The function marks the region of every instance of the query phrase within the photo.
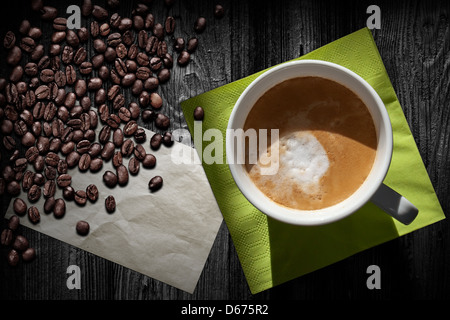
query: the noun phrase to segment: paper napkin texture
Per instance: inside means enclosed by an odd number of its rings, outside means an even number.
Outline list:
[[[206,173],[234,243],[249,286],[252,293],[256,293],[344,259],[354,254],[431,224],[445,218],[399,102],[386,71],[369,28],[364,28],[320,48],[295,60],[308,59],[324,60],[344,66],[363,77],[377,92],[383,101],[390,116],[394,137],[394,149],[391,165],[384,183],[410,200],[419,210],[418,216],[412,224],[406,226],[395,220],[370,202],[356,213],[340,221],[326,225],[309,227],[287,225],[269,218],[249,203],[236,186],[225,160],[226,156],[224,151],[222,164],[202,164]],[[255,74],[184,101],[181,105],[191,133],[194,137],[195,146],[200,154],[210,142],[199,139],[195,135],[202,134],[210,128],[219,129],[224,138],[229,117],[236,101],[244,90],[264,70]],[[198,106],[202,106],[205,111],[205,118],[202,124],[202,132],[194,130],[193,110]]]

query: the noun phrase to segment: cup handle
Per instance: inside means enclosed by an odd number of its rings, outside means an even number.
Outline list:
[[[397,220],[406,225],[410,224],[414,220],[418,214],[418,209],[411,202],[391,188],[384,184],[381,185],[371,199],[372,202],[384,211]]]

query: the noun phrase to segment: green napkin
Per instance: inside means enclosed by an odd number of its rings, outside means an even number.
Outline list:
[[[321,226],[308,227],[287,225],[269,218],[248,202],[235,184],[225,159],[225,134],[228,120],[235,103],[245,88],[263,71],[199,95],[181,103],[182,108],[190,131],[194,139],[196,149],[200,153],[212,143],[207,140],[202,142],[201,135],[209,129],[219,129],[223,135],[223,164],[207,164],[203,162],[203,166],[234,243],[251,292],[256,293],[344,259],[356,253],[398,237],[441,220],[445,217],[435,193],[398,100],[369,29],[364,28],[320,48],[295,60],[308,59],[324,60],[336,63],[352,70],[364,78],[377,91],[384,103],[390,116],[394,135],[394,146],[392,162],[384,183],[410,200],[419,210],[418,217],[408,226],[403,225],[370,203],[351,216],[337,222]],[[202,131],[194,132],[193,110],[198,106],[202,106],[205,111],[205,118],[202,124]]]

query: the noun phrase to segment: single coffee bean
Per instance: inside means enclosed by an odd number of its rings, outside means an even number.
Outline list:
[[[156,150],[158,150],[160,147],[162,142],[162,138],[163,138],[161,134],[157,133],[155,133],[152,137],[150,141],[150,145],[151,149]]]
[[[0,237],[0,241],[1,245],[6,246],[12,245],[11,244],[13,240],[14,234],[13,236],[13,231],[7,228],[5,228],[2,232]]]
[[[89,200],[94,203],[95,202],[97,201],[99,195],[99,191],[95,184],[91,184],[87,186],[86,191],[86,195]]]
[[[29,201],[32,202],[37,202],[39,199],[41,195],[41,189],[39,186],[35,184],[28,190],[27,196]]]
[[[158,190],[162,187],[163,183],[163,180],[161,176],[154,176],[149,182],[149,190],[150,188],[151,192],[154,192]]]
[[[102,169],[103,164],[103,160],[100,158],[95,158],[91,160],[90,167],[90,171],[93,172],[97,172]]]
[[[129,177],[128,171],[126,167],[123,165],[119,165],[116,169],[117,177],[117,181],[120,186],[124,186],[128,183]]]
[[[177,39],[176,37],[173,47],[176,50],[174,51],[181,52],[185,47],[185,41],[182,37],[178,37]]]
[[[113,142],[116,147],[121,147],[123,143],[124,139],[124,135],[122,129],[120,128],[118,128],[114,131],[113,136]]]
[[[175,29],[175,25],[176,23],[174,17],[170,16],[168,16],[165,21],[165,32],[170,35],[171,34],[173,34]]]
[[[152,55],[156,54],[159,42],[158,38],[155,36],[150,36],[147,41],[146,48],[145,46],[145,51],[151,55]]]
[[[188,40],[186,48],[189,53],[192,53],[197,49],[198,45],[198,39],[195,37],[193,37]]]
[[[54,180],[47,180],[44,185],[44,187],[43,194],[45,198],[53,197],[55,195],[56,189],[56,184]]]
[[[5,35],[3,44],[6,49],[10,49],[15,46],[16,41],[16,37],[14,33],[15,32],[9,31]]]
[[[166,41],[160,41],[158,45],[157,52],[157,56],[161,58],[163,58],[166,53],[167,55],[168,51],[168,46]]]
[[[170,124],[170,120],[167,116],[160,113],[159,113],[156,118],[155,121],[156,126],[160,129],[164,130],[168,128]]]
[[[204,118],[204,111],[202,107],[198,106],[194,109],[193,116],[194,114],[194,119],[198,121],[202,121]]]
[[[17,215],[12,215],[8,221],[8,229],[13,230],[11,231],[16,231],[18,228],[20,224],[20,219]]]
[[[87,153],[85,153],[81,155],[78,165],[80,171],[87,171],[90,167],[91,162],[91,158],[89,154]]]
[[[156,165],[156,157],[152,154],[146,154],[143,160],[142,161],[143,166],[146,168],[150,168],[150,169],[155,167]]]
[[[116,202],[114,196],[110,195],[105,199],[105,207],[108,213],[113,213],[115,211],[116,207]]]
[[[114,153],[115,149],[115,145],[111,141],[107,141],[109,142],[106,142],[102,150],[101,155],[102,159],[105,161],[107,161],[111,159]]]
[[[27,209],[28,217],[33,224],[35,224],[39,223],[40,219],[40,215],[39,210],[34,206],[32,206]]]
[[[74,151],[71,151],[66,157],[66,161],[69,168],[72,168],[78,165],[79,160],[81,156],[78,152]]]
[[[41,10],[40,9],[41,15],[41,17],[43,20],[50,21],[54,20],[57,16],[58,15],[58,11],[55,7],[49,6],[43,6]]]
[[[115,47],[122,42],[122,37],[120,33],[114,32],[116,33],[111,33],[107,38],[107,44],[111,47]],[[114,51],[114,55],[116,55],[115,49]]]
[[[121,152],[120,151],[116,151],[113,156],[112,159],[112,163],[115,168],[116,168],[123,164],[123,157]]]
[[[75,192],[74,199],[74,200],[78,205],[83,206],[86,204],[87,200],[87,196],[85,191],[83,190],[78,190]]]
[[[89,223],[85,221],[81,220],[82,221],[78,221],[76,225],[76,232],[80,235],[85,236],[89,233],[90,227]]]
[[[22,260],[25,262],[29,262],[35,259],[36,255],[36,252],[34,248],[28,247],[22,254]]]
[[[140,167],[140,161],[135,157],[131,157],[128,163],[128,167],[129,173],[133,175],[137,175],[139,171]]]
[[[112,171],[106,170],[103,176],[103,180],[106,186],[110,188],[114,188],[117,184],[118,180],[116,173],[115,175]]]
[[[139,160],[141,161],[145,158],[146,152],[144,148],[141,144],[137,144],[135,147],[134,152],[133,152],[135,157]]]
[[[29,246],[29,242],[27,238],[22,235],[16,235],[16,236],[12,244],[13,249],[14,249],[20,252],[26,250]]]
[[[7,257],[7,261],[9,265],[13,267],[18,265],[20,258],[19,253],[14,249],[12,249],[8,252]]]
[[[58,187],[63,188],[68,186],[71,185],[72,179],[71,175],[66,173],[67,174],[61,174],[57,177],[56,182],[58,186]]]
[[[181,51],[178,57],[177,61],[180,66],[184,66],[188,64],[190,60],[190,55],[188,51],[186,50],[182,50],[184,51]]]
[[[43,208],[44,209],[44,213],[48,214],[52,212],[54,208],[56,201],[54,197],[50,197],[45,200]]]
[[[160,83],[164,83],[168,81],[170,79],[171,73],[169,69],[168,68],[164,68],[159,71],[157,76]]]
[[[163,136],[163,138],[162,142],[166,147],[170,147],[172,146],[174,142],[172,134],[169,132],[165,132]]]
[[[134,134],[138,128],[138,125],[136,121],[135,120],[131,120],[124,126],[123,131],[124,135],[126,136],[130,136],[134,135]]]
[[[53,213],[56,218],[61,218],[65,215],[66,211],[66,204],[64,200],[65,199],[59,198],[55,200],[55,203],[53,209]],[[74,196],[73,188],[71,187],[65,187],[70,191],[66,192],[66,196],[72,200]],[[63,195],[64,197],[64,192]]]
[[[104,8],[98,5],[94,5],[93,7],[92,14],[94,17],[96,19],[100,21],[107,19],[108,15],[108,11]]]
[[[63,194],[63,198],[69,201],[73,200],[74,198],[75,191],[72,186],[68,186],[64,188],[62,194]]]
[[[195,21],[194,26],[194,28],[195,32],[200,33],[204,31],[206,27],[206,19],[204,17],[200,17]]]
[[[215,4],[214,12],[214,16],[219,19],[223,17],[225,13],[225,10],[222,5],[218,4],[216,6]]]
[[[66,42],[71,46],[75,48],[79,46],[80,42],[77,34],[74,30],[70,29],[68,29],[66,35]]]
[[[134,142],[130,139],[128,139],[124,141],[121,147],[121,152],[124,157],[128,157],[131,156],[134,150]]]

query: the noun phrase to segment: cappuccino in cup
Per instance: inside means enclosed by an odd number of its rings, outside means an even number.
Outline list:
[[[370,111],[359,96],[345,86],[335,81],[317,76],[302,76],[286,80],[269,89],[259,98],[251,109],[245,121],[243,130],[254,129],[279,129],[279,138],[276,144],[267,145],[267,150],[258,150],[270,154],[274,147],[278,148],[278,171],[271,175],[261,174],[264,163],[258,160],[257,163],[246,163],[245,168],[248,175],[259,190],[276,203],[289,208],[301,210],[317,210],[332,206],[350,197],[366,180],[373,166],[377,151],[377,132]]]

